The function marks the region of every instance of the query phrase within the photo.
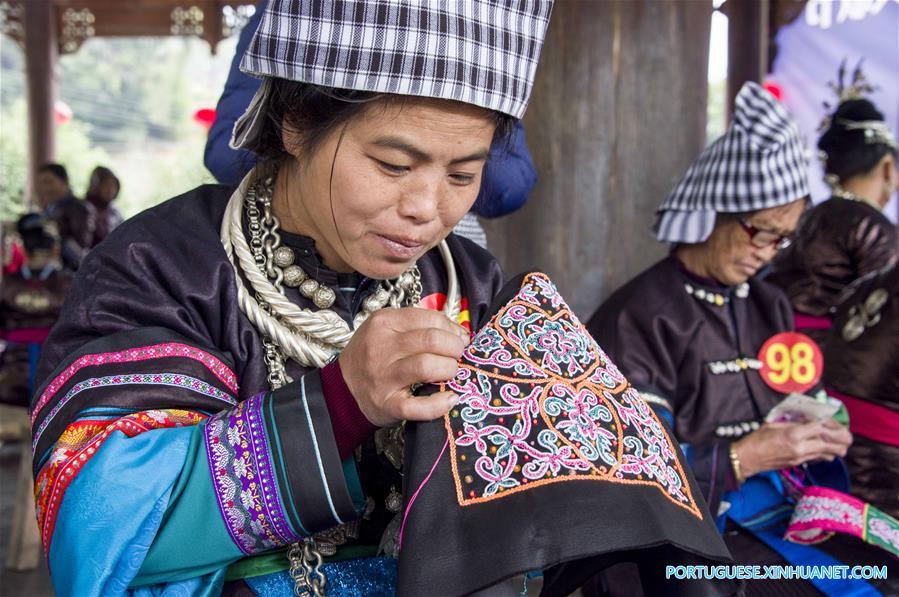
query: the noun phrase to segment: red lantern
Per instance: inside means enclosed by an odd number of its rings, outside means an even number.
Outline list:
[[[764,81],[763,87],[772,95],[779,101],[783,101],[783,90],[779,84],[770,80]]]
[[[54,104],[54,120],[56,125],[62,125],[68,122],[73,116],[73,111],[66,103],[58,99]]]
[[[207,108],[203,108],[196,111],[193,116],[194,121],[207,129],[209,129],[215,121],[216,117],[216,111],[213,109]]]

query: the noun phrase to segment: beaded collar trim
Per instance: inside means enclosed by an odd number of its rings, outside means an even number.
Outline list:
[[[738,285],[734,288],[732,293],[722,293],[695,286],[689,283],[684,283],[684,290],[696,299],[702,302],[721,307],[728,303],[731,295],[744,300],[749,295],[749,284],[745,282]]]

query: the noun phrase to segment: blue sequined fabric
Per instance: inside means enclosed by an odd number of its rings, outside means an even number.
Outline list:
[[[394,595],[395,591],[397,570],[397,559],[385,557],[373,557],[371,558],[358,558],[323,564],[321,568],[327,579],[326,590],[327,597],[360,597]],[[245,581],[256,594],[265,597],[293,597],[294,583],[286,570],[262,576],[244,579]]]

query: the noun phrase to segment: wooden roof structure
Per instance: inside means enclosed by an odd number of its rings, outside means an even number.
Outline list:
[[[46,4],[50,10],[57,41],[57,54],[75,53],[85,41],[93,37],[174,36],[196,36],[206,41],[214,53],[219,42],[240,29],[254,12],[254,2],[245,0],[82,0],[4,0],[0,5],[0,30],[25,47],[25,11],[33,4]]]

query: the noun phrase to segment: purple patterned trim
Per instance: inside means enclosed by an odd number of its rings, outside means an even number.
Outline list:
[[[52,409],[40,424],[33,432],[32,453],[36,450],[37,445],[43,433],[58,413],[64,407],[76,396],[84,391],[105,387],[127,385],[162,385],[183,388],[233,405],[237,403],[233,396],[202,380],[184,374],[163,372],[155,373],[120,374],[86,379],[74,385]]]
[[[201,363],[205,366],[234,393],[238,392],[237,380],[233,371],[219,359],[205,351],[191,346],[175,342],[127,349],[120,351],[83,355],[75,360],[50,382],[33,408],[31,418],[32,426],[41,411],[61,387],[65,384],[79,371],[84,367],[137,362],[162,358],[180,357],[190,359]]]
[[[253,554],[295,542],[299,539],[289,525],[277,486],[262,415],[262,406],[268,395],[263,392],[241,403],[232,410],[220,413],[210,418],[205,429],[205,443],[214,487],[221,515],[235,544],[246,554]]]

